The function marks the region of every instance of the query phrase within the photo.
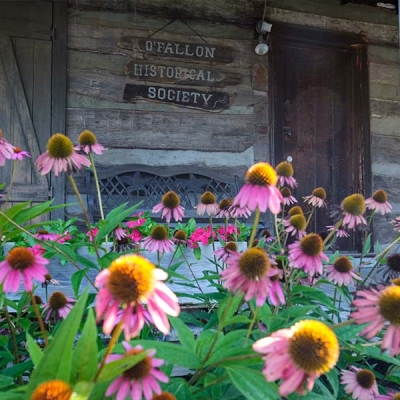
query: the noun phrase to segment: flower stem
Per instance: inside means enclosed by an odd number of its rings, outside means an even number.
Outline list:
[[[342,224],[343,220],[339,220],[335,225],[331,232],[330,232],[324,240],[323,243],[324,246],[340,227]]]
[[[335,324],[330,327],[332,329],[334,329],[349,325],[353,325],[356,321],[355,319],[350,319],[346,321],[345,321]]]
[[[44,341],[45,345],[46,348],[48,344],[48,340],[45,328],[44,327],[43,321],[40,313],[34,296],[31,290],[29,293],[30,294],[31,302],[33,306],[39,325]]]
[[[104,216],[103,206],[102,201],[99,183],[97,172],[95,165],[94,160],[92,153],[89,153],[89,158],[92,168],[95,181],[98,199],[100,212],[101,218],[103,220],[105,219]]]
[[[93,240],[92,241],[96,254],[96,255],[99,260],[100,256],[96,240],[95,241],[95,236],[93,232],[87,210],[84,204],[81,196],[74,179],[71,174],[67,174],[68,178],[73,189],[77,197],[84,215],[90,234]]]
[[[103,368],[106,362],[106,360],[109,355],[112,351],[117,342],[122,331],[123,321],[120,321],[117,325],[114,330],[111,338],[109,342],[101,363],[94,379],[95,384],[96,383]]]
[[[253,317],[250,324],[245,338],[244,345],[245,346],[246,346],[252,330],[257,320],[259,311],[259,307],[257,305],[256,308],[254,312],[253,313]],[[250,307],[250,304],[249,305]]]
[[[252,248],[254,240],[256,235],[259,222],[260,218],[260,211],[258,207],[257,206],[253,225],[253,226],[251,234],[248,245],[248,248]]]
[[[307,220],[306,224],[306,228],[307,228],[313,215],[315,208],[314,206],[313,208],[312,208]]]
[[[203,294],[204,294],[203,290],[202,290],[200,285],[191,267],[191,266],[184,253],[184,251],[182,251],[182,256],[184,259],[196,283],[196,284],[201,292]]]

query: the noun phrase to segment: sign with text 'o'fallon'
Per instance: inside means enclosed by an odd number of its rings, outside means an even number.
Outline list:
[[[189,89],[169,87],[154,86],[126,84],[124,93],[123,100],[127,102],[134,102],[137,100],[145,100],[172,104],[214,112],[218,112],[228,108],[233,97],[228,93],[213,91],[201,91],[193,89]]]

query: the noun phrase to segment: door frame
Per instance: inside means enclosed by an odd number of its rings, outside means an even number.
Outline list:
[[[284,142],[283,138],[284,132],[283,97],[282,82],[283,78],[282,55],[283,42],[287,41],[295,44],[343,50],[353,53],[352,74],[353,109],[352,120],[354,134],[353,165],[353,174],[357,179],[355,192],[363,193],[366,197],[371,195],[372,185],[370,130],[369,85],[367,43],[362,35],[337,32],[320,29],[288,24],[274,23],[270,38],[271,49],[269,53],[269,80],[271,129],[271,158],[275,164],[283,160]]]

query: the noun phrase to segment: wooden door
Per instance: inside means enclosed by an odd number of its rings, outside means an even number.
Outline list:
[[[33,156],[18,163],[11,198],[11,203],[30,200],[34,203],[46,201],[56,195],[56,201],[64,202],[61,182],[52,181],[50,175],[42,176],[37,173],[34,163],[38,156],[45,151],[48,138],[56,131],[64,132],[65,106],[65,60],[62,56],[65,51],[65,33],[66,3],[35,1],[6,1],[0,3],[0,126],[6,139],[15,146],[28,151]],[[9,160],[4,167],[0,169],[0,182],[10,183],[13,163]],[[64,69],[64,78],[61,74]]]
[[[361,38],[357,36],[335,34],[303,28],[274,26],[271,55],[272,67],[272,87],[274,98],[274,137],[276,163],[292,156],[295,177],[300,184],[293,194],[307,211],[301,197],[309,195],[316,187],[322,187],[326,190],[328,208],[317,212],[311,222],[310,230],[318,232],[326,232],[326,226],[335,223],[331,213],[337,211],[343,198],[353,193],[367,194],[370,190],[369,129],[368,88],[366,50]]]

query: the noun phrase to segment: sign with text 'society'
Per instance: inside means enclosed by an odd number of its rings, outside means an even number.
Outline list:
[[[228,108],[232,100],[232,96],[228,93],[215,91],[202,91],[194,89],[189,89],[170,87],[154,86],[127,84],[125,87],[123,100],[127,102],[134,102],[137,100],[146,100],[165,103],[174,104],[181,106],[214,112],[218,112]]]

